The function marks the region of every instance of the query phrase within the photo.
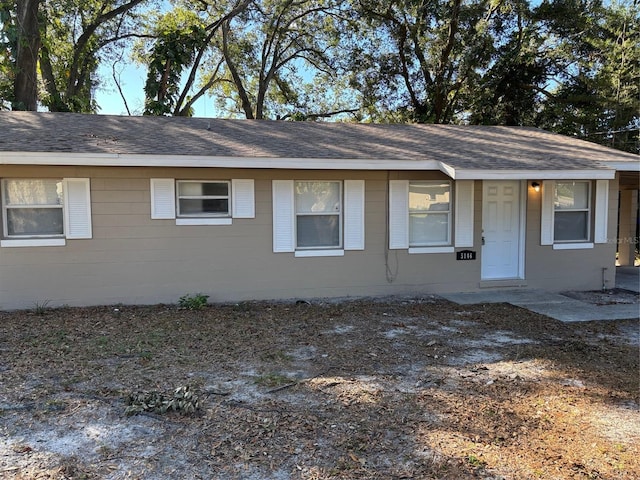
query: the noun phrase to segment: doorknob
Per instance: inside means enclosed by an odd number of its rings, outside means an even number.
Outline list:
[[[481,238],[482,245],[485,245],[485,238],[483,235]]]

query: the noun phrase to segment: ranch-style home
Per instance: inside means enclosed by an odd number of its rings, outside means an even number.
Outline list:
[[[123,117],[61,113],[1,112],[0,117],[0,170],[2,209],[2,235],[0,241],[0,309],[30,308],[37,304],[70,305],[174,303],[181,295],[203,293],[216,301],[464,292],[495,288],[592,290],[613,286],[617,246],[635,235],[639,156],[532,128],[434,125],[380,125],[155,117]],[[628,249],[619,253],[621,264],[633,258]]]

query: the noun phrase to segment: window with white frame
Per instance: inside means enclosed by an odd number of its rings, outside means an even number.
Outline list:
[[[178,180],[171,178],[150,178],[151,218],[155,220],[175,220],[176,225],[231,225],[234,218],[255,218],[255,191],[253,179],[209,180]]]
[[[343,256],[345,251],[365,249],[365,180],[346,180],[340,181],[326,180],[314,181],[272,180],[273,253],[291,252],[298,257]]]
[[[451,241],[451,182],[429,181],[421,181],[417,182],[411,181],[409,185],[409,247],[420,247],[450,245]]]
[[[62,236],[64,232],[63,198],[62,179],[4,179],[2,183],[2,198],[4,229],[4,237],[9,238],[21,238]]]
[[[295,181],[295,207],[296,249],[315,249],[340,248],[342,243],[342,202],[341,181]]]
[[[66,239],[88,239],[92,237],[90,178],[66,178],[62,179],[40,178],[4,178],[1,183],[3,230],[0,246],[5,247],[40,246],[64,246]]]
[[[455,190],[452,182],[448,180],[389,180],[389,249],[407,249],[409,254],[432,253],[453,253],[457,247],[474,247],[474,180],[459,180],[455,182]]]
[[[226,217],[230,216],[230,181],[207,181],[177,180],[177,213],[178,217]]]
[[[591,182],[587,181],[556,181],[555,184],[553,204],[554,210],[554,242],[587,242],[590,238],[591,196]]]

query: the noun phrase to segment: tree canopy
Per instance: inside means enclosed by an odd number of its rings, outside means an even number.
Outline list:
[[[192,115],[195,100],[206,98],[217,115],[256,119],[452,123],[536,126],[634,152],[639,152],[640,108],[640,4],[633,0],[312,0],[0,0],[0,108],[98,113],[99,109],[94,93],[101,80],[97,69],[126,56],[147,70],[144,115]]]

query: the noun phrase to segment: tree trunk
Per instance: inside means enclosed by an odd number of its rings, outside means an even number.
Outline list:
[[[41,43],[38,19],[40,0],[18,0],[16,4],[17,10],[16,75],[14,83],[14,99],[12,107],[15,110],[37,111],[37,61]]]
[[[253,109],[249,97],[245,88],[244,87],[242,79],[229,53],[228,46],[229,20],[222,24],[223,54],[228,68],[241,100],[241,105],[247,119],[254,119]]]

